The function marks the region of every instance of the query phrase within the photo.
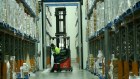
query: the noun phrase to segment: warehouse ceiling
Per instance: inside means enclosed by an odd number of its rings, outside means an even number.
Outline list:
[[[54,3],[61,2],[80,2],[82,6],[83,2],[83,0],[43,0],[43,2],[56,2]],[[69,6],[70,6],[70,5],[69,4]]]
[[[44,2],[78,2],[82,0],[80,0],[44,0]]]
[[[62,4],[57,3],[53,4],[55,3],[48,3],[50,4],[46,4],[46,6],[78,6],[78,4],[76,3],[60,3]]]

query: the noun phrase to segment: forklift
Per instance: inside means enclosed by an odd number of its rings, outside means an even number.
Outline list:
[[[61,70],[69,71],[73,71],[73,69],[71,65],[71,56],[70,52],[71,54],[70,47],[70,38],[71,37],[67,36],[66,29],[66,9],[65,7],[61,7],[59,8],[55,8],[56,23],[56,30],[55,37],[51,37],[51,41],[57,40],[56,41],[56,46],[60,48],[61,49],[60,52],[59,56],[60,54],[60,59],[58,61],[60,62],[54,63],[52,70],[51,68],[51,72],[58,71],[63,71]]]

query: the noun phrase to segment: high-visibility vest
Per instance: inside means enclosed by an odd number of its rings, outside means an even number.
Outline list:
[[[60,48],[56,47],[55,46],[55,50],[54,48],[53,51],[55,54],[59,54],[60,52]]]

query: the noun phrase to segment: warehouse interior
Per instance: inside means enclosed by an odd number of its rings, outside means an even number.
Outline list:
[[[56,78],[65,79],[73,79],[71,78],[80,79],[140,79],[140,52],[140,41],[139,37],[140,27],[140,0],[0,0],[0,79],[58,79]],[[56,64],[54,52],[51,46],[52,43],[61,49],[60,54],[61,59]],[[49,72],[53,69],[53,72]]]

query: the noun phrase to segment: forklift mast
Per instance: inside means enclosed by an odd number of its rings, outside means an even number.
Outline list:
[[[59,47],[61,47],[58,45],[63,44],[63,47],[65,50],[66,46],[66,41],[68,38],[67,39],[66,26],[66,8],[65,7],[61,7],[59,8],[55,8],[56,24],[56,34],[55,32],[56,40],[56,46]],[[64,39],[59,39],[59,38],[63,38]]]

